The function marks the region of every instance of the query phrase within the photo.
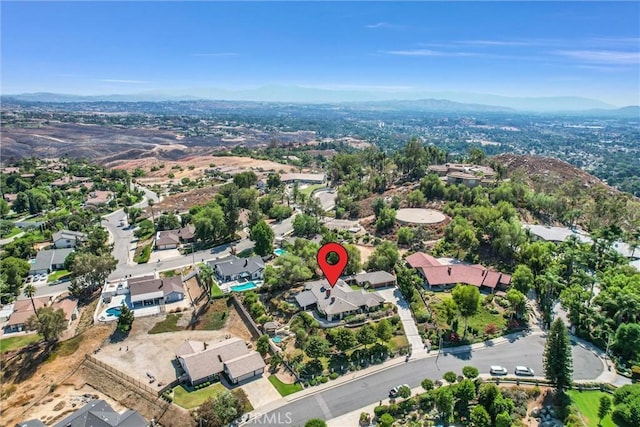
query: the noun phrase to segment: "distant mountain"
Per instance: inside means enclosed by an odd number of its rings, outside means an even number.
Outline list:
[[[579,97],[511,97],[487,94],[448,92],[437,92],[401,90],[396,91],[382,90],[343,90],[296,86],[276,85],[269,85],[250,89],[190,88],[182,90],[150,91],[132,94],[96,95],[89,96],[49,93],[30,93],[5,96],[22,101],[31,102],[96,102],[100,101],[123,102],[151,102],[166,101],[211,100],[273,102],[303,103],[307,104],[318,103],[332,104],[351,103],[379,103],[378,107],[394,105],[398,107],[410,106],[414,108],[429,109],[437,108],[444,111],[454,111],[452,107],[458,107],[465,111],[511,111],[515,110],[525,112],[569,112],[595,110],[615,110],[614,106],[598,100]]]

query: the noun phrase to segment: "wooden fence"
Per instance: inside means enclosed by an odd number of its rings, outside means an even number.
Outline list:
[[[257,339],[263,334],[255,322],[242,304],[241,304],[236,295],[232,295],[231,299],[240,316],[249,330],[252,335],[254,339]]]

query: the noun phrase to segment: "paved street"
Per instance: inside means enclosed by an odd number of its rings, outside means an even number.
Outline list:
[[[290,396],[293,400],[283,406],[266,413],[265,419],[272,417],[284,419],[289,415],[294,426],[302,425],[310,418],[320,418],[330,420],[378,401],[387,399],[389,389],[399,384],[405,383],[412,387],[418,387],[423,378],[439,379],[448,370],[460,373],[463,366],[473,365],[479,368],[482,373],[486,373],[491,365],[502,365],[512,372],[516,364],[529,366],[537,373],[543,373],[542,356],[545,340],[541,335],[530,335],[516,339],[511,342],[473,351],[469,350],[461,353],[441,355],[437,358],[432,356],[400,364],[373,374],[317,393],[296,398],[296,395]],[[574,364],[574,379],[596,379],[603,371],[602,362],[591,352],[575,344],[573,348]],[[249,424],[258,425],[260,419]]]
[[[326,212],[334,208],[335,204],[335,200],[337,196],[337,192],[333,190],[329,191],[318,191],[313,195],[319,200],[322,207]]]

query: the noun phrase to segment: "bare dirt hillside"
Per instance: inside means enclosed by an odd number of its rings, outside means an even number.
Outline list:
[[[501,154],[491,158],[506,168],[508,176],[522,172],[529,182],[535,188],[539,190],[545,189],[552,190],[562,184],[572,180],[577,179],[583,188],[588,188],[596,186],[601,186],[617,194],[617,190],[587,172],[568,163],[554,158],[523,155],[505,154]]]

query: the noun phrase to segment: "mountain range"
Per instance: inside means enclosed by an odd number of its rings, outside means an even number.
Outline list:
[[[634,106],[619,108],[596,99],[572,96],[556,97],[511,97],[498,95],[457,92],[396,91],[351,90],[317,88],[298,86],[272,85],[248,89],[194,88],[182,90],[166,90],[148,91],[131,94],[89,95],[77,95],[41,92],[3,95],[3,98],[11,98],[25,102],[147,102],[206,100],[276,102],[315,104],[343,104],[371,108],[412,109],[441,111],[552,112],[576,112],[632,116],[640,112],[640,107]]]

